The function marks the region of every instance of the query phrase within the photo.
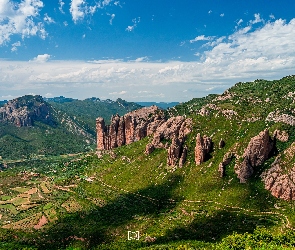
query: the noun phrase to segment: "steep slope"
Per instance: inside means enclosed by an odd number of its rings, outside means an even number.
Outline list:
[[[101,155],[80,155],[78,159],[53,162],[35,163],[42,166],[37,170],[33,162],[15,169],[0,173],[0,191],[4,197],[0,203],[0,227],[1,244],[10,244],[51,249],[81,248],[88,249],[200,249],[292,249],[295,245],[295,223],[294,204],[292,200],[294,173],[295,130],[291,122],[293,118],[295,77],[291,76],[275,81],[260,80],[253,82],[237,84],[221,95],[198,99],[179,105],[168,112],[177,115],[172,120],[183,115],[192,122],[191,132],[186,135],[184,145],[187,149],[186,161],[181,165],[170,165],[167,157],[175,141],[168,136],[171,126],[135,142],[108,150]],[[153,144],[162,132],[162,143],[168,147],[156,147],[149,154],[145,154],[147,144]],[[252,168],[242,183],[238,170],[244,163]],[[34,227],[40,226],[43,216],[48,220],[39,230]],[[279,118],[273,119],[272,112],[277,112]],[[220,172],[220,164],[224,168],[222,176]]]
[[[68,99],[62,98],[57,98],[49,100],[49,103],[56,109],[64,112],[77,122],[84,125],[88,132],[95,136],[95,119],[100,116],[104,118],[108,123],[111,117],[111,116],[116,114],[123,115],[131,111],[143,107],[135,103],[130,103],[123,100],[119,98],[115,101],[109,100],[102,100],[94,97],[83,100]]]
[[[110,100],[102,101],[96,98],[89,99],[82,101],[62,97],[51,99],[51,102],[47,102],[40,96],[28,95],[9,101],[0,108],[0,156],[5,159],[31,158],[40,155],[57,155],[61,154],[82,152],[91,148],[95,148],[96,135],[95,130],[95,118],[102,115],[108,117],[117,112],[124,114],[130,111],[141,106],[119,99],[115,102]]]

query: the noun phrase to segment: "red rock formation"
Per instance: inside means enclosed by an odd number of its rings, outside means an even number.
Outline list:
[[[235,166],[235,172],[236,172],[241,183],[242,183],[246,182],[249,177],[253,174],[254,170],[253,168],[258,166],[265,162],[269,157],[274,148],[274,143],[272,139],[270,138],[268,129],[261,132],[257,136],[253,137],[249,143],[243,155],[244,159],[242,163],[239,165]]]
[[[211,138],[206,136],[206,135],[203,137],[201,137],[200,133],[198,133],[196,139],[195,156],[195,161],[196,165],[199,165],[204,162],[207,154],[211,151],[212,147],[212,142]]]
[[[280,141],[283,142],[287,142],[289,138],[289,136],[287,132],[286,131],[282,131],[277,129],[274,131],[274,138],[275,138]]]
[[[179,160],[179,166],[181,169],[186,160],[187,154],[187,146],[184,146],[183,149],[181,156]]]
[[[144,108],[134,111],[128,113],[122,117],[116,115],[111,118],[111,123],[109,126],[105,126],[103,118],[99,118],[96,120],[97,138],[97,149],[102,150],[108,150],[120,146],[134,142],[140,140],[148,135],[148,128],[150,133],[154,130],[154,126],[164,119],[164,113],[155,106],[153,106],[148,108]],[[149,124],[153,124],[149,127],[148,126]]]
[[[190,119],[186,119],[182,116],[178,116],[176,117],[172,117],[167,120],[167,121],[162,123],[156,130],[154,134],[153,142],[152,142],[155,146],[156,147],[164,147],[164,145],[160,142],[164,139],[171,139],[171,140],[175,137],[184,137],[191,132],[192,120]]]
[[[263,172],[261,176],[263,181],[265,184],[265,189],[269,190],[273,196],[286,200],[295,200],[295,167],[291,163],[295,153],[295,142],[289,148],[285,150],[283,154],[284,156],[284,162],[281,155],[277,156],[274,162],[272,163],[271,168]],[[292,167],[288,167],[291,165]]]
[[[152,143],[147,144],[146,147],[145,154],[147,155],[153,152],[155,148],[168,148],[168,153],[167,164],[175,166],[179,159],[179,166],[183,165],[186,159],[187,152],[187,148],[183,146],[186,135],[191,132],[192,120],[190,119],[186,119],[182,116],[172,117],[166,121],[163,112],[154,106],[148,108],[144,108],[128,113],[122,117],[117,115],[112,117],[110,126],[105,126],[103,118],[97,118],[96,122],[97,136],[97,150],[107,150],[137,141],[149,135],[154,134]],[[163,139],[172,140],[172,144],[166,147],[162,142]]]
[[[168,151],[167,161],[167,165],[174,166],[175,166],[177,162],[180,158],[182,154],[183,148],[184,139],[182,138],[174,137],[170,146],[167,151]]]
[[[148,143],[146,146],[145,153],[147,155],[151,154],[155,149],[154,145],[152,143]]]
[[[229,152],[225,154],[222,161],[219,165],[218,172],[219,170],[220,176],[220,177],[224,177],[225,173],[225,167],[230,164],[232,160],[235,156],[235,154],[231,152]]]

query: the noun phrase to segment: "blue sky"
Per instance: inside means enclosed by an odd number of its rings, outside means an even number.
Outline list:
[[[124,0],[0,0],[0,99],[9,99],[26,94],[40,94],[47,97],[62,95],[82,99],[94,96],[104,99],[115,99],[119,97],[131,101],[187,101],[192,98],[204,96],[210,93],[221,93],[237,82],[254,80],[258,78],[271,79],[278,79],[286,75],[295,74],[295,1],[287,0],[240,1],[220,0],[202,1],[184,0],[180,1],[156,0]]]

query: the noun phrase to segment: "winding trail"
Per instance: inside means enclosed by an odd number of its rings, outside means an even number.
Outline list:
[[[287,216],[283,214],[282,213],[269,211],[263,212],[255,210],[247,209],[242,207],[226,205],[216,201],[206,200],[182,200],[182,202],[189,203],[205,203],[203,204],[209,203],[214,204],[220,206],[224,209],[234,209],[230,212],[236,212],[253,213],[259,216],[268,215],[273,215],[279,217],[279,218],[282,222],[283,226],[282,225],[281,230],[282,232],[284,228],[292,229],[290,230],[295,230],[295,229],[291,224]],[[139,197],[144,198],[154,203],[156,202],[160,202],[159,200],[146,196],[136,193],[120,188],[112,186],[106,183],[101,179],[97,178],[97,182],[98,180],[102,185],[103,186],[117,191],[121,191],[127,193],[131,193]],[[168,199],[167,202],[170,203],[177,203],[177,201],[172,199]],[[216,209],[220,209],[221,208],[215,207]],[[230,210],[225,210],[228,211]]]

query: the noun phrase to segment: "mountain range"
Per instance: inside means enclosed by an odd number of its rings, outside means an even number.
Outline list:
[[[96,119],[96,152],[83,153],[71,158],[45,159],[8,164],[0,174],[0,248],[61,249],[295,249],[295,215],[294,211],[295,189],[295,75],[272,81],[258,79],[252,82],[239,82],[220,95],[210,95],[179,104],[165,111],[154,106],[142,108],[121,114]],[[57,126],[49,116],[38,116],[38,109],[28,107],[26,111],[31,115],[33,124],[47,123],[52,127]],[[34,103],[41,103],[37,97]],[[18,125],[24,123],[13,120]]]

